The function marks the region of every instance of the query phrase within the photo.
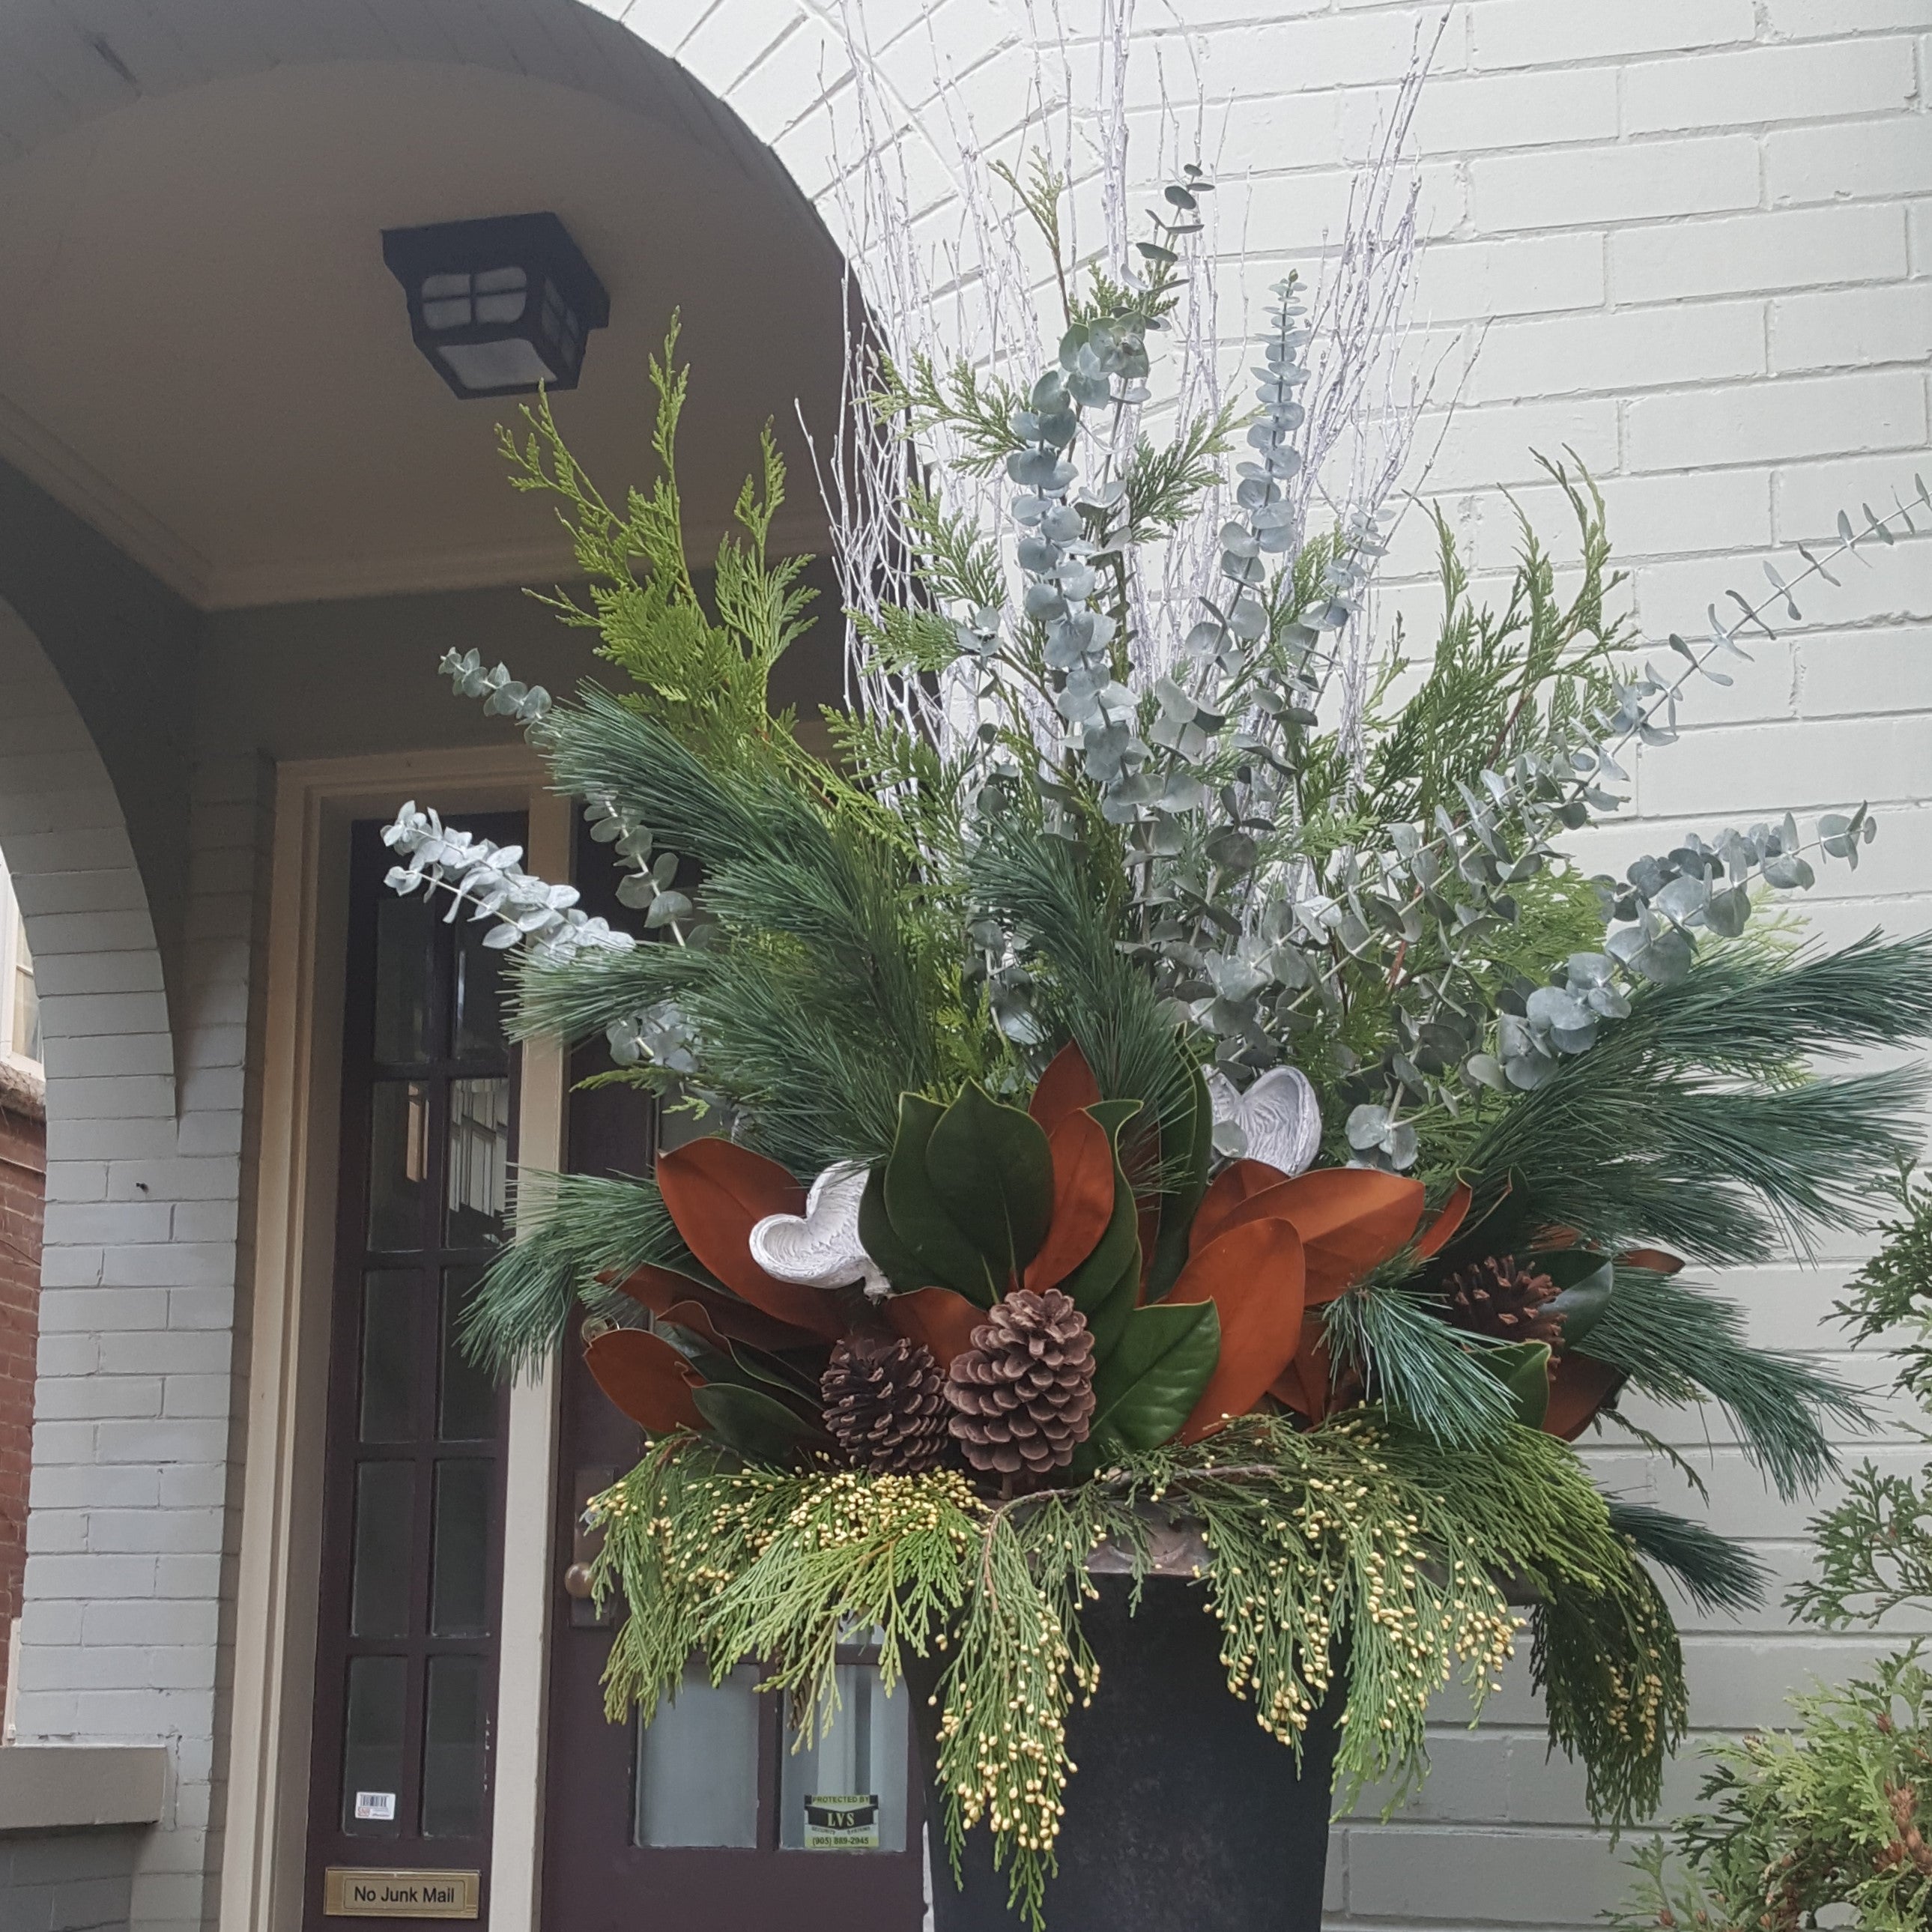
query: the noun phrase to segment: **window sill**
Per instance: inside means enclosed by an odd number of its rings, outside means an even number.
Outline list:
[[[0,1108],[40,1122],[45,1120],[46,1087],[45,1072],[40,1064],[8,1052],[0,1052]]]
[[[0,1053],[0,1108],[32,1120],[46,1120],[46,1071],[38,1061],[23,1059],[16,1053]]]
[[[0,1748],[0,1833],[152,1825],[161,1820],[166,1786],[168,1752],[162,1747],[12,1744]]]

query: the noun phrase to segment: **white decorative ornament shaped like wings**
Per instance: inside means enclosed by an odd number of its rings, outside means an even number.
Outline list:
[[[885,1277],[863,1248],[858,1234],[860,1208],[868,1180],[868,1169],[862,1163],[844,1161],[826,1169],[812,1185],[803,1216],[782,1214],[766,1216],[754,1225],[748,1240],[752,1257],[767,1273],[782,1280],[826,1289],[862,1282],[868,1295],[878,1299],[890,1292]]]
[[[1280,1066],[1263,1074],[1242,1094],[1217,1070],[1208,1075],[1208,1083],[1216,1125],[1237,1128],[1243,1145],[1236,1150],[1292,1178],[1305,1172],[1314,1161],[1321,1143],[1322,1124],[1318,1102],[1312,1084],[1300,1069]]]

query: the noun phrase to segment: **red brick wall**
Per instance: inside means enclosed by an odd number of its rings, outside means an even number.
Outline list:
[[[0,1696],[4,1696],[7,1662],[5,1633],[21,1607],[34,1386],[44,1172],[45,1126],[29,1100],[10,1087],[0,1091]]]

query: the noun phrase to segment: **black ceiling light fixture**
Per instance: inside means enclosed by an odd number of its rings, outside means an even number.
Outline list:
[[[589,332],[608,322],[608,295],[556,214],[544,212],[385,230],[382,238],[385,262],[406,291],[413,339],[426,358],[458,398],[491,397],[577,386]]]

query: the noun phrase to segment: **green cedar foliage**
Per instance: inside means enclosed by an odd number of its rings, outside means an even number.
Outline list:
[[[1699,1810],[1638,1852],[1634,1895],[1608,1919],[1621,1932],[1676,1926],[1688,1932],[1795,1932],[1821,1924],[1855,1926],[1858,1932],[1922,1932],[1932,1920],[1932,1677],[1914,1652],[1880,1660],[1868,1677],[1792,1698],[1792,1730],[1767,1731],[1712,1747]]]
[[[1712,1746],[1699,1808],[1639,1852],[1634,1893],[1612,1922],[1625,1932],[1660,1925],[1726,1932],[1793,1932],[1822,1923],[1856,1924],[1863,1932],[1921,1932],[1932,1919],[1932,1682],[1921,1642],[1877,1660],[1868,1675],[1791,1698],[1791,1726]],[[1932,1606],[1932,1484],[1867,1465],[1856,1472],[1839,1504],[1812,1522],[1817,1569],[1787,1600],[1807,1622],[1829,1630],[1872,1625],[1900,1610],[1921,1619]],[[1860,1340],[1892,1335],[1900,1392],[1928,1404],[1928,1339],[1932,1330],[1932,1190],[1900,1173],[1898,1213],[1839,1311]]]
[[[740,1660],[772,1659],[808,1730],[832,1715],[837,1647],[853,1622],[878,1628],[887,1688],[901,1681],[908,1654],[946,1656],[940,1731],[946,1840],[956,1858],[967,1828],[990,1821],[1016,1904],[1036,1929],[1051,1909],[1051,1846],[1067,1774],[1064,1722],[1074,1696],[1105,1692],[1078,1630],[1088,1554],[1110,1539],[1144,1571],[1150,1523],[1178,1514],[1201,1526],[1208,1555],[1202,1586],[1222,1629],[1231,1690],[1253,1700],[1261,1724],[1292,1749],[1344,1658],[1346,1711],[1337,1775],[1344,1804],[1378,1780],[1403,1792],[1422,1770],[1431,1700],[1459,1678],[1479,1705],[1514,1641],[1517,1626],[1496,1578],[1509,1576],[1534,1598],[1537,1670],[1549,1693],[1552,1743],[1585,1761],[1602,1815],[1624,1822],[1654,1803],[1663,1762],[1685,1718],[1682,1660],[1667,1613],[1573,1456],[1552,1437],[1514,1426],[1480,1451],[1455,1451],[1357,1415],[1302,1434],[1278,1420],[1247,1418],[1208,1443],[1120,1459],[1090,1481],[1000,1502],[980,1497],[957,1473],[869,1479],[818,1464],[795,1472],[744,1466],[701,1438],[667,1437],[592,1508],[606,1532],[594,1586],[630,1606],[614,1643],[604,1688],[614,1719],[636,1705],[646,1720],[698,1659],[719,1680]]]
[[[1829,1629],[1875,1622],[1896,1610],[1932,1608],[1932,1480],[1881,1472],[1868,1462],[1852,1475],[1843,1502],[1810,1526],[1818,1550],[1818,1574],[1793,1592],[1792,1602],[1807,1618]],[[1887,1335],[1898,1366],[1894,1386],[1900,1394],[1932,1412],[1932,1186],[1902,1172],[1898,1181],[1898,1213],[1884,1228],[1885,1244],[1860,1274],[1839,1312],[1858,1341]]]
[[[680,328],[674,315],[661,356],[650,358],[649,376],[658,399],[652,445],[660,470],[648,492],[632,488],[621,508],[608,502],[573,458],[556,424],[547,393],[524,410],[525,436],[498,430],[514,488],[554,496],[590,592],[587,605],[560,592],[545,600],[563,622],[598,632],[599,654],[619,668],[637,687],[636,704],[668,722],[683,741],[715,762],[735,764],[754,750],[783,751],[789,740],[788,720],[770,716],[767,694],[771,668],[803,633],[812,592],[798,583],[806,560],[769,556],[771,524],[784,500],[785,471],[769,424],[761,434],[760,470],[745,483],[733,510],[741,535],[727,536],[716,555],[711,610],[700,597],[691,568],[675,468],[676,431],[688,392],[689,370],[676,362]]]
[[[1558,596],[1552,559],[1526,514],[1516,513],[1521,544],[1502,611],[1476,605],[1469,593],[1468,573],[1444,513],[1434,510],[1444,614],[1421,682],[1397,707],[1388,707],[1388,694],[1414,665],[1397,650],[1386,663],[1373,703],[1370,748],[1363,788],[1384,820],[1431,821],[1437,809],[1460,810],[1461,785],[1479,785],[1484,770],[1505,770],[1520,752],[1562,740],[1610,695],[1614,655],[1632,643],[1631,621],[1606,618],[1605,604],[1624,580],[1612,570],[1601,496],[1588,474],[1539,458],[1542,467],[1564,491],[1577,521],[1580,573],[1574,595]]]

